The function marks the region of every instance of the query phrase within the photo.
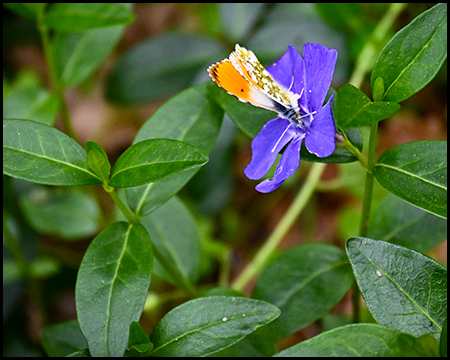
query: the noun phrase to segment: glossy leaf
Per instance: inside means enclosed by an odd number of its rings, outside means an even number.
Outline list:
[[[148,233],[142,225],[133,225],[123,222],[116,222],[105,229],[93,240],[86,252],[79,269],[75,291],[77,314],[80,328],[88,342],[91,356],[122,356],[127,346],[130,322],[139,320],[145,302],[150,282],[153,264],[153,258],[152,245]]]
[[[212,149],[218,136],[223,117],[223,111],[207,92],[210,87],[212,92],[217,91],[213,85],[202,84],[182,92],[170,100],[157,110],[153,116],[142,126],[135,139],[135,143],[143,140],[159,138],[164,138],[178,140],[192,144],[208,154]],[[139,187],[126,189],[127,200],[131,210],[142,216],[154,210],[168,200],[181,189],[198,170],[197,168],[176,175],[165,180]]]
[[[168,32],[160,35],[151,37],[129,50],[119,61],[111,75],[108,87],[108,97],[113,101],[133,104],[159,100],[181,91],[192,84],[199,73],[203,73],[206,80],[206,69],[215,59],[219,58],[223,48],[216,40],[203,36],[184,33],[174,33]]]
[[[422,13],[409,24],[398,32],[384,48],[378,57],[374,66],[371,78],[372,89],[376,79],[380,76],[384,81],[385,92],[382,100],[400,102],[410,97],[420,90],[432,80],[442,65],[447,56],[447,3],[441,3]]]
[[[54,30],[65,32],[76,32],[101,27],[111,26],[128,23],[134,20],[134,16],[128,4],[114,3],[53,3],[50,7],[44,18],[44,24]]]
[[[140,219],[142,223],[149,233],[153,243],[190,283],[194,283],[198,276],[201,258],[200,249],[200,238],[195,219],[187,207],[176,197],[174,197],[150,214]],[[171,277],[155,258],[154,273],[168,281],[172,281]],[[175,218],[177,226],[173,226]]]
[[[88,159],[88,164],[90,169],[100,177],[104,183],[108,183],[111,167],[109,160],[106,153],[102,147],[96,143],[92,141],[88,141],[85,146]]]
[[[111,178],[108,185],[115,187],[131,187],[138,186],[158,181],[181,172],[197,168],[205,164],[208,160],[207,155],[199,149],[187,143],[179,141],[166,139],[153,139],[141,141],[128,148],[119,158],[112,169]]]
[[[272,304],[261,301],[239,297],[218,296],[194,299],[183,304],[166,314],[153,331],[150,338],[154,345],[152,356],[170,357],[183,356],[206,356],[232,345],[262,326],[272,321],[279,316],[280,310]]]
[[[378,323],[415,336],[430,334],[439,339],[447,309],[447,270],[436,262],[426,256],[412,250],[382,241],[365,238],[350,238],[345,245],[359,288],[372,315]]]
[[[272,262],[266,268],[261,275],[253,291],[252,298],[263,300],[272,303],[281,309],[281,316],[271,324],[276,339],[281,339],[299,330],[325,315],[342,299],[352,285],[353,278],[349,264],[344,252],[335,246],[324,244],[309,244],[291,248],[282,253]]]
[[[374,174],[380,184],[395,195],[408,202],[422,209],[439,216],[445,218],[447,217],[447,142],[443,141],[419,141],[400,145],[390,149],[381,155],[374,169]]]
[[[409,204],[395,196],[391,194],[384,198],[378,206],[374,210],[370,218],[368,233],[368,237],[383,240],[421,252],[428,252],[439,244],[447,239],[447,220],[438,217]]]
[[[86,154],[83,148],[74,140],[57,129],[43,124],[26,120],[8,119],[3,121],[3,173],[12,177],[32,182],[49,185],[86,185],[101,184],[100,179],[88,167]]]
[[[424,356],[424,353],[418,353],[414,348],[415,342],[415,338],[409,335],[400,332],[394,329],[376,324],[351,324],[325,332],[282,351],[275,356],[278,357],[383,357],[397,357]],[[410,341],[405,343],[405,336]],[[433,352],[426,355],[430,356],[434,354]]]
[[[338,127],[341,129],[346,129],[360,127],[373,124],[389,117],[396,113],[400,109],[400,105],[395,102],[388,102],[382,101],[372,102],[361,90],[350,84],[345,84],[339,88],[333,100],[333,114]]]

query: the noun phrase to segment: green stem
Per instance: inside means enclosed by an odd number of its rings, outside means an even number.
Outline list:
[[[371,40],[366,43],[358,56],[355,67],[349,82],[359,88],[361,85],[365,76],[373,66],[376,55],[376,51],[380,43],[384,38],[389,30],[393,25],[395,21],[401,12],[406,6],[408,4],[402,3],[391,3],[387,11],[374,30],[372,34]]]
[[[374,179],[373,170],[375,163],[375,151],[378,127],[378,123],[374,123],[371,127],[370,137],[369,141],[368,158],[365,186],[364,192],[363,207],[360,221],[359,236],[366,237],[368,232],[368,227],[370,216]],[[352,298],[353,308],[353,323],[358,323],[360,320],[360,293],[356,281],[353,286]]]
[[[377,136],[378,123],[371,124],[371,129],[369,141],[368,154],[368,159],[366,177],[364,195],[362,212],[360,225],[359,232],[359,236],[367,236],[369,217],[370,219],[370,214],[372,197],[374,180],[373,170],[375,165],[375,152]]]
[[[106,192],[108,192],[114,202],[119,209],[126,218],[129,223],[133,224],[140,223],[140,219],[133,214],[128,208],[119,196],[115,191],[115,189],[107,185],[103,185],[104,188]]]
[[[223,253],[219,259],[221,265],[220,266],[220,270],[218,278],[218,284],[219,286],[223,286],[225,287],[229,285],[229,276],[231,268],[231,252],[232,251],[228,250],[224,252]]]
[[[64,96],[64,90],[61,82],[58,78],[56,71],[49,30],[44,21],[45,11],[45,7],[42,7],[38,13],[37,20],[37,26],[41,35],[42,42],[43,46],[44,54],[53,90],[59,100],[60,104],[61,119],[63,123],[65,130],[67,134],[78,142],[77,138],[71,123],[69,114],[66,102]]]
[[[349,81],[351,83],[359,88],[363,81],[365,75],[372,67],[375,60],[377,46],[382,40],[393,25],[396,19],[407,4],[392,3],[385,14],[376,27],[372,35],[372,41],[366,43],[358,57],[354,71]],[[375,163],[375,151],[378,127],[378,123],[374,123],[371,127],[367,162],[365,161],[367,171],[366,176],[363,205],[360,223],[359,236],[367,236],[368,226],[370,215],[372,197],[374,180],[373,171]],[[353,322],[357,324],[360,320],[360,295],[358,287],[355,281],[352,294],[353,312]],[[358,158],[362,164],[361,159]],[[354,154],[358,155],[359,152]]]
[[[363,168],[367,170],[367,160],[364,155],[360,152],[360,150],[349,141],[347,136],[345,132],[342,132],[342,136],[343,136],[345,142],[344,142],[343,146],[352,151],[359,161],[363,167]]]
[[[27,291],[33,302],[36,308],[44,327],[46,323],[46,315],[44,303],[44,298],[38,283],[36,279],[34,278],[31,265],[27,260],[24,254],[21,246],[19,242],[16,238],[10,231],[6,223],[6,219],[3,220],[3,232],[5,244],[15,259],[21,277],[25,282]]]
[[[309,200],[314,191],[326,164],[320,163],[314,163],[301,190],[285,214],[263,246],[259,250],[252,261],[245,268],[231,286],[238,291],[242,291],[248,283],[255,275],[259,273],[266,264],[268,260],[275,251],[283,238],[295,221]]]

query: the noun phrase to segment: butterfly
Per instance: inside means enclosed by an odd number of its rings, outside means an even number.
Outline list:
[[[296,94],[276,81],[261,64],[253,52],[236,44],[235,49],[228,58],[212,65],[208,69],[210,77],[221,87],[226,90],[229,94],[233,95],[243,102],[278,113],[280,117],[288,120],[295,125],[300,128],[305,126],[301,118],[298,102],[302,94]],[[290,86],[292,88],[293,78]]]

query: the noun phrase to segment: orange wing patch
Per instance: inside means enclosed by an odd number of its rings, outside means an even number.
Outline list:
[[[242,100],[248,102],[253,103],[252,98],[252,86],[238,71],[229,60],[225,60],[211,66],[208,70],[211,77],[217,84],[228,92]]]

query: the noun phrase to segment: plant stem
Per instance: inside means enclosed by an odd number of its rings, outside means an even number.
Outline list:
[[[359,88],[361,85],[365,76],[373,66],[375,61],[376,51],[380,43],[386,35],[389,30],[393,25],[396,19],[407,4],[403,3],[391,3],[387,11],[374,30],[372,34],[371,41],[366,42],[357,59],[354,70],[350,78],[349,82]]]
[[[65,130],[67,134],[78,142],[79,142],[73,129],[64,95],[64,91],[60,80],[57,75],[54,60],[54,56],[50,39],[49,29],[47,27],[44,22],[45,6],[38,12],[37,21],[37,26],[41,35],[42,43],[48,71],[53,90],[59,100],[60,104],[60,109],[61,119],[63,123]]]
[[[242,291],[247,284],[256,274],[260,272],[276,249],[283,238],[297,218],[309,200],[314,191],[326,164],[320,163],[314,163],[301,190],[290,206],[286,213],[271,234],[263,246],[259,250],[253,259],[241,273],[231,286],[238,291]]]
[[[378,123],[373,123],[371,127],[368,150],[368,159],[366,177],[364,195],[360,226],[359,231],[359,236],[367,236],[368,226],[370,215],[371,204],[374,180],[373,170],[375,163],[375,152],[377,136]]]
[[[42,322],[42,326],[45,326],[47,319],[44,302],[44,298],[43,296],[37,280],[33,275],[32,266],[26,258],[22,248],[17,238],[13,235],[8,227],[7,222],[8,216],[5,216],[3,223],[3,235],[6,246],[13,256],[20,274],[20,276],[25,282],[27,291],[37,309],[37,312]]]
[[[372,40],[366,44],[359,55],[352,75],[349,82],[360,88],[365,75],[373,65],[375,61],[376,50],[377,46],[382,40],[393,25],[396,19],[407,4],[392,3],[385,14],[376,27],[372,35]],[[378,123],[371,124],[371,129],[368,150],[368,156],[366,170],[366,175],[363,206],[360,222],[359,236],[367,236],[371,205],[374,181],[373,170],[375,163],[375,150],[377,137]],[[353,307],[353,323],[358,323],[360,320],[360,293],[356,281],[353,287],[352,299]]]
[[[116,205],[122,213],[126,218],[129,223],[133,224],[140,223],[140,219],[134,216],[133,214],[128,208],[119,196],[115,191],[115,189],[107,185],[103,185],[104,189],[108,192],[111,197]]]
[[[342,135],[345,141],[344,146],[348,149],[352,151],[359,161],[365,170],[367,170],[367,160],[364,155],[360,152],[358,148],[349,141],[347,136],[345,132],[342,132]]]

